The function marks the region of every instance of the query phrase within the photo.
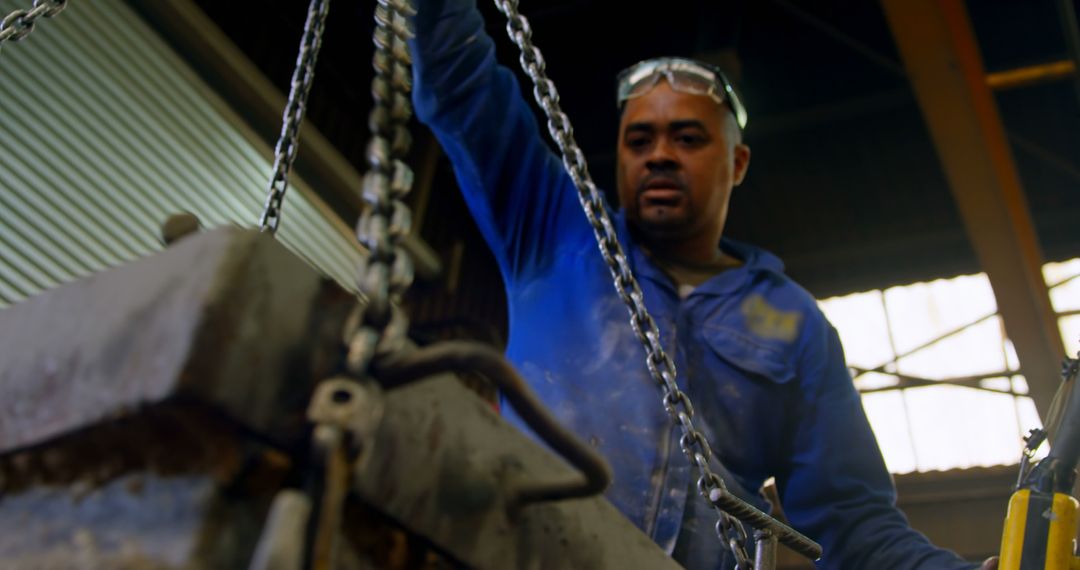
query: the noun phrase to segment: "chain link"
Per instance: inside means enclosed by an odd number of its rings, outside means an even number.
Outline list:
[[[36,21],[42,17],[51,18],[65,9],[67,5],[67,0],[34,0],[32,9],[16,9],[0,20],[0,45],[9,40],[14,41],[19,41],[23,39],[33,31]]]
[[[261,230],[275,235],[281,219],[283,200],[288,188],[288,177],[299,147],[298,140],[299,132],[306,110],[306,104],[312,83],[318,54],[321,44],[329,7],[329,0],[311,0],[309,7],[299,51],[290,84],[290,91],[282,119],[282,127],[274,152],[273,172],[269,181],[266,201],[259,223]]]
[[[371,431],[370,421],[377,424],[381,410],[339,406],[338,394],[354,395],[348,401],[357,402],[361,384],[356,381],[368,376],[368,368],[375,353],[394,352],[403,347],[409,322],[398,302],[413,280],[412,261],[399,242],[411,231],[411,211],[401,200],[412,187],[413,173],[403,160],[412,144],[407,125],[412,113],[409,95],[411,90],[411,61],[406,42],[411,34],[406,20],[417,13],[407,0],[376,0],[372,91],[374,102],[369,118],[371,134],[366,153],[369,168],[362,181],[361,196],[367,207],[357,222],[356,237],[368,250],[357,271],[358,292],[367,299],[348,318],[343,331],[348,350],[346,364],[351,377],[323,381],[313,398],[309,419],[316,424],[314,440],[326,459],[322,515],[316,527],[312,567],[333,567],[336,541],[350,464],[342,460],[342,446],[346,432],[356,439]],[[329,0],[311,0],[275,155],[274,170],[260,224],[262,231],[275,233],[280,222],[282,204],[288,185],[288,176],[298,148],[298,132],[302,122],[325,26]]]
[[[358,270],[358,286],[367,303],[345,329],[349,348],[347,363],[349,372],[362,377],[375,353],[393,352],[400,348],[406,337],[408,319],[399,306],[400,298],[413,281],[413,264],[400,242],[411,232],[411,212],[402,200],[412,188],[413,172],[404,161],[411,145],[411,138],[407,126],[412,114],[411,99],[411,59],[406,41],[412,36],[407,20],[417,12],[408,0],[378,0],[375,17],[372,93],[374,102],[368,121],[371,135],[366,151],[369,168],[363,179],[362,197],[366,207],[356,226],[356,237],[369,250]]]
[[[597,240],[602,256],[612,275],[617,292],[628,308],[632,328],[646,350],[648,370],[662,391],[664,409],[681,430],[680,447],[691,463],[697,467],[701,475],[697,484],[700,494],[708,500],[712,489],[727,490],[724,481],[710,469],[709,462],[713,454],[704,436],[693,424],[694,410],[689,398],[677,385],[675,365],[662,346],[658,327],[646,308],[641,290],[632,272],[606,209],[604,196],[595,185],[588,171],[584,154],[575,141],[569,119],[560,107],[557,89],[545,73],[545,62],[541,53],[531,42],[532,31],[527,19],[519,13],[517,0],[494,0],[498,8],[507,18],[507,33],[521,51],[520,64],[534,83],[533,95],[547,116],[549,132],[561,151],[564,165],[577,187],[579,199]],[[740,570],[750,570],[752,564],[745,547],[749,539],[743,524],[710,501],[718,516],[716,530],[720,539],[732,552]]]

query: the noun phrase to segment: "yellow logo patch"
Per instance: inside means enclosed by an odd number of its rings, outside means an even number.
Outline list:
[[[796,338],[801,320],[802,314],[796,311],[783,311],[769,304],[765,298],[757,293],[747,297],[741,305],[740,309],[746,320],[749,329],[754,335],[766,339],[790,342]]]

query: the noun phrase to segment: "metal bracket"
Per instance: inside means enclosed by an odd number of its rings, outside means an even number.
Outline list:
[[[374,435],[381,422],[383,411],[383,402],[380,388],[370,381],[362,382],[343,377],[335,377],[321,382],[315,389],[308,411],[308,419],[316,424],[313,435],[313,446],[316,453],[315,463],[322,473],[321,499],[312,551],[312,569],[317,570],[329,570],[336,567],[337,540],[341,527],[345,500],[349,490],[350,474],[369,457]]]

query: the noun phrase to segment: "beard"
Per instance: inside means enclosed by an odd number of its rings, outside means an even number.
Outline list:
[[[636,202],[628,213],[631,221],[644,233],[658,237],[678,237],[691,229],[693,206],[690,194],[684,186],[676,190],[652,190],[640,187],[635,197]]]
[[[653,205],[643,206],[639,203],[633,212],[629,212],[628,219],[635,228],[643,234],[651,238],[660,239],[669,239],[683,237],[692,233],[692,220],[687,207],[663,206]]]

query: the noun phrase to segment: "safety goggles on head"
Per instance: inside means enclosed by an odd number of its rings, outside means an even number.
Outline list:
[[[630,99],[644,95],[654,88],[661,78],[665,79],[673,90],[684,93],[708,96],[719,104],[727,103],[735,115],[739,128],[745,128],[747,121],[747,114],[740,100],[729,82],[719,69],[697,61],[687,59],[666,57],[646,60],[633,65],[620,73],[618,77],[617,102],[620,109]]]

